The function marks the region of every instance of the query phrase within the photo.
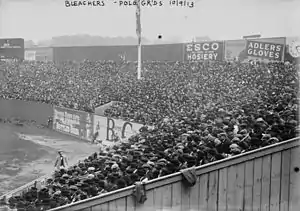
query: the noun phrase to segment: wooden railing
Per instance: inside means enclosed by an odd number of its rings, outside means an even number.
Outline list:
[[[189,211],[248,211],[252,210],[263,211],[299,211],[300,203],[300,174],[299,170],[300,166],[300,152],[299,143],[300,137],[249,152],[213,163],[204,165],[196,168],[197,180],[196,185],[191,188],[187,188],[183,185],[181,173],[176,173],[163,177],[152,180],[146,183],[147,199],[144,204],[137,204],[134,200],[132,193],[134,186],[132,186],[81,201],[56,208],[50,211],[149,211],[157,210]]]
[[[47,174],[34,180],[24,185],[13,190],[9,192],[4,194],[5,195],[0,196],[0,199],[3,199],[5,197],[7,199],[13,196],[17,196],[25,192],[26,192],[33,187],[34,187],[35,183],[40,183],[38,184],[42,186],[46,185],[46,182],[48,178],[51,178],[52,174]],[[81,160],[83,160],[89,156],[87,155],[82,157],[77,161],[72,163],[72,161],[70,164],[71,166]],[[0,207],[1,209],[1,204]]]
[[[45,175],[43,176],[38,178],[34,180],[33,181],[26,184],[5,194],[1,196],[0,197],[1,200],[3,197],[9,198],[13,196],[17,196],[23,193],[24,192],[28,191],[29,189],[35,185],[35,183],[39,182],[42,186],[43,185],[46,183],[47,178],[48,178],[52,175]]]

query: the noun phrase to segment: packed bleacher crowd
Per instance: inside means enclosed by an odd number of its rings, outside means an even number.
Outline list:
[[[164,176],[191,167],[201,165],[296,137],[299,130],[297,115],[298,111],[298,100],[297,95],[299,84],[298,73],[295,65],[280,63],[256,64],[233,62],[186,63],[176,62],[155,62],[145,63],[142,80],[136,80],[136,71],[131,64],[120,64],[112,62],[92,62],[86,61],[82,63],[66,63],[58,65],[50,63],[1,64],[4,71],[0,93],[0,98],[36,101],[87,111],[93,111],[95,107],[113,101],[119,102],[105,112],[107,116],[138,122],[147,125],[154,125],[154,129],[142,128],[139,134],[130,138],[128,143],[121,143],[111,148],[101,150],[76,165],[64,170],[56,171],[52,178],[48,178],[47,185],[41,189],[33,188],[23,195],[10,198],[9,205],[28,210],[44,210],[95,196],[131,185],[138,181],[145,181]]]

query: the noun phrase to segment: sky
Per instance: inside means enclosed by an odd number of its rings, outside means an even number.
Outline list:
[[[260,33],[263,37],[294,36],[300,35],[300,0],[197,0],[194,8],[174,7],[170,7],[169,0],[163,0],[164,5],[160,7],[142,7],[142,35],[149,39],[156,39],[159,34],[165,39],[176,37],[185,40],[197,36],[208,36],[212,39],[220,40],[227,39],[238,39],[245,35]],[[27,40],[32,40],[36,41],[40,40],[49,39],[54,36],[81,34],[86,34],[112,37],[121,36],[136,36],[135,6],[128,7],[120,6],[117,3],[111,3],[115,0],[104,0],[106,5],[102,7],[80,6],[82,7],[65,7],[65,0],[0,0],[0,37],[21,37]],[[184,0],[190,2],[196,0]]]

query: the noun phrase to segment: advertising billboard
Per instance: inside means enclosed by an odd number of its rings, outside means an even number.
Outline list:
[[[34,51],[26,50],[25,53],[25,60],[30,61],[35,61],[36,59],[36,51]]]
[[[53,128],[58,131],[86,140],[91,140],[91,139],[93,132],[93,122],[92,117],[93,115],[88,113],[74,110],[70,109],[62,108],[58,107],[54,107],[53,122]]]
[[[5,39],[0,39],[0,59],[19,59],[23,60],[24,58],[24,39],[18,38],[9,38]]]
[[[271,43],[267,42],[257,41],[247,40],[246,48],[246,52],[247,56],[259,58],[263,59],[267,59],[271,61],[281,61],[283,56],[284,50],[284,45],[282,44]]]
[[[197,61],[210,60],[221,61],[223,60],[224,42],[222,41],[211,41],[207,42],[191,43],[185,44],[185,61]]]
[[[253,51],[248,53],[247,51],[249,46],[247,45],[247,41],[267,43],[285,45],[285,38],[283,37],[276,37],[274,38],[263,38],[246,40],[246,39],[235,40],[231,40],[225,41],[225,50],[224,54],[225,60],[235,60],[244,61],[253,59],[256,60],[261,60],[270,61],[270,58],[266,57],[257,57],[254,55],[250,55],[254,53]],[[282,53],[282,55],[280,59],[280,61],[284,61],[284,53]],[[268,49],[268,45],[264,45],[266,46],[264,47]],[[272,53],[271,56],[273,55]]]
[[[139,129],[144,126],[141,124],[130,122],[118,119],[115,119],[107,117],[94,115],[94,133],[98,132],[98,135],[96,139],[97,140],[107,145],[111,145],[114,144],[114,140],[117,138],[119,141],[123,141],[136,134],[139,133]]]

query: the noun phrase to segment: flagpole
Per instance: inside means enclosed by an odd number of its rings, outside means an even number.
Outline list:
[[[141,60],[142,46],[140,42],[138,45],[138,57],[137,72],[137,79],[140,80],[141,78],[141,68],[142,64]]]
[[[3,15],[4,9],[3,7],[5,6],[5,0],[0,0],[0,39],[3,35],[3,29],[4,19],[3,21],[4,17],[4,13]]]
[[[142,48],[141,39],[142,35],[141,34],[141,0],[137,0],[136,17],[136,31],[138,39],[138,53],[137,70],[137,79],[140,80],[141,78],[142,60],[142,55],[141,57],[142,52]]]

